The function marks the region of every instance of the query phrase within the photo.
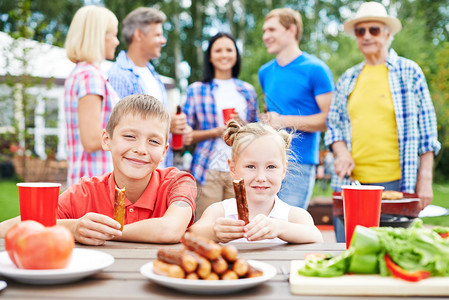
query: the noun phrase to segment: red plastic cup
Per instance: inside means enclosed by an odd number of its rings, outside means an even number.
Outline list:
[[[382,201],[382,194],[384,187],[380,186],[360,185],[347,185],[342,187],[343,202],[344,214],[345,232],[346,240],[346,248],[349,248],[353,233],[356,226],[359,225],[367,227],[379,227]]]
[[[230,121],[231,117],[231,115],[235,113],[235,108],[227,108],[222,110],[223,116],[224,121],[225,125]]]
[[[17,183],[19,194],[21,220],[34,220],[46,226],[52,226],[56,225],[58,203],[59,191],[61,184],[57,183],[36,182],[34,183]]]

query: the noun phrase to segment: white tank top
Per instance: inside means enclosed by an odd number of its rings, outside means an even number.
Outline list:
[[[275,202],[273,208],[267,217],[271,218],[286,221],[288,221],[288,218],[291,206],[279,199],[277,195],[275,197]],[[224,209],[225,214],[225,218],[233,219],[237,220],[238,218],[237,206],[235,198],[232,198],[221,201],[222,205]],[[277,237],[272,239],[267,239],[259,241],[250,241],[253,243],[257,242],[261,242],[268,243],[266,242],[284,243],[288,243]],[[231,241],[232,242],[250,242],[245,238],[242,238]]]

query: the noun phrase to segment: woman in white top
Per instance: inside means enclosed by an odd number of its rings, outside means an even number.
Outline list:
[[[291,140],[291,135],[284,130],[277,131],[269,126],[258,123],[251,123],[242,127],[235,121],[231,121],[227,126],[224,136],[225,142],[232,147],[232,155],[229,162],[230,174],[233,179],[244,179],[250,221],[247,225],[237,218],[237,211],[235,198],[212,204],[206,209],[201,218],[189,229],[193,232],[218,242],[227,242],[243,238],[249,241],[256,241],[278,239],[291,243],[302,243],[323,242],[322,235],[315,225],[311,216],[306,210],[286,204],[276,196],[281,186],[282,180],[285,176],[287,168],[287,153]]]
[[[226,33],[218,33],[209,40],[209,45],[205,53],[204,64],[204,77],[202,81],[192,83],[187,90],[187,96],[183,111],[186,115],[188,125],[193,128],[192,137],[192,142],[197,144],[193,156],[191,172],[197,182],[199,192],[196,201],[196,219],[200,218],[203,211],[211,204],[233,196],[232,182],[227,161],[231,155],[231,148],[224,143],[222,136],[225,129],[225,122],[223,114],[224,109],[234,109],[235,113],[230,116],[241,123],[257,122],[257,99],[254,87],[248,83],[237,79],[240,71],[240,55],[234,38]]]

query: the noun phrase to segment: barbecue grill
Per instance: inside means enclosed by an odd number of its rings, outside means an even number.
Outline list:
[[[414,194],[403,193],[403,198],[398,200],[382,200],[380,224],[381,227],[402,227],[407,228],[412,223],[415,218],[417,218],[420,211],[419,204],[420,199]],[[334,192],[332,197],[333,203],[333,217],[336,217],[340,219],[344,222],[343,200],[341,192]]]

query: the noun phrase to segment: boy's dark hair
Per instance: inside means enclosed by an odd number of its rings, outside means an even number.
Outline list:
[[[168,139],[170,123],[170,115],[166,107],[158,100],[154,97],[149,95],[139,94],[134,94],[123,98],[114,107],[110,117],[106,126],[106,130],[112,138],[113,132],[119,121],[123,116],[130,113],[134,115],[139,115],[143,118],[150,118],[148,117],[158,118],[162,123],[166,125],[166,130],[165,134],[167,144],[168,143]]]
[[[240,72],[241,60],[240,54],[235,40],[232,35],[222,32],[216,33],[216,35],[209,39],[208,47],[204,55],[204,72],[202,82],[206,83],[211,82],[214,77],[215,73],[214,67],[210,61],[211,55],[211,49],[216,40],[220,38],[224,37],[228,38],[233,41],[236,51],[237,59],[235,64],[232,68],[232,77],[237,78]]]

